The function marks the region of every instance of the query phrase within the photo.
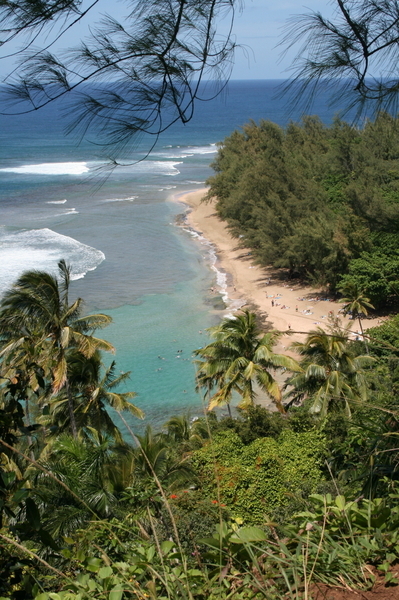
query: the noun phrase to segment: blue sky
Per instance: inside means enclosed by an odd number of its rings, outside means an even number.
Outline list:
[[[263,79],[284,78],[288,76],[286,69],[290,66],[294,53],[290,52],[287,56],[281,59],[282,48],[277,46],[282,37],[284,27],[293,15],[307,13],[311,11],[318,11],[327,16],[332,14],[335,2],[328,0],[307,0],[303,1],[283,0],[246,0],[242,13],[237,15],[234,29],[238,45],[244,46],[243,50],[237,49],[233,74],[233,79]]]
[[[234,29],[236,41],[241,47],[237,49],[232,76],[235,79],[262,79],[285,78],[288,74],[286,70],[289,66],[293,56],[292,52],[280,61],[281,49],[276,47],[282,35],[283,27],[291,16],[315,10],[327,15],[331,14],[335,0],[244,0],[244,7],[241,13],[237,13]],[[109,12],[116,18],[122,17],[127,12],[126,3],[115,0],[103,0],[99,2],[100,12]],[[63,38],[63,47],[75,45],[78,37],[85,34],[87,21],[84,28],[82,24],[73,30],[73,34]],[[9,70],[12,64],[11,59],[2,59],[0,63],[0,76],[4,76]],[[93,12],[89,22],[93,23],[95,16]],[[223,23],[220,29],[223,33]]]

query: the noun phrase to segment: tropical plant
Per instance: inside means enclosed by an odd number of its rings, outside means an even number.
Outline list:
[[[163,425],[166,430],[165,439],[174,444],[179,444],[182,450],[188,450],[194,447],[202,444],[205,440],[209,438],[209,427],[205,419],[195,418],[190,418],[189,415],[177,415],[172,417]]]
[[[261,437],[245,446],[237,433],[230,431],[217,432],[212,441],[193,453],[192,460],[203,496],[209,498],[216,504],[220,502],[225,505],[233,516],[241,519],[248,524],[263,524],[269,521],[274,511],[281,510],[289,505],[293,497],[300,498],[304,490],[308,493],[316,490],[323,477],[321,469],[325,458],[326,443],[323,433],[315,430],[299,433],[286,430],[274,439],[270,437]]]
[[[208,410],[225,404],[229,405],[234,392],[241,396],[240,408],[245,408],[254,404],[257,396],[256,386],[270,397],[280,411],[284,412],[279,385],[270,372],[276,369],[298,371],[298,366],[295,360],[287,356],[274,353],[273,346],[282,334],[275,331],[262,335],[257,323],[256,314],[247,310],[233,318],[224,318],[220,325],[213,327],[208,330],[210,337],[214,340],[206,346],[195,351],[195,355],[203,360],[196,360],[197,368],[197,388],[204,388],[209,399]],[[216,392],[212,393],[216,386]]]
[[[348,272],[342,276],[339,287],[343,287],[355,285],[368,297],[376,309],[385,309],[389,306],[397,303],[399,296],[399,255],[397,249],[397,235],[392,233],[392,234],[379,235],[377,239],[381,237],[381,241],[372,251],[364,252],[357,258],[350,262]]]
[[[35,409],[48,390],[49,382],[46,378],[46,373],[43,367],[46,350],[42,343],[37,343],[37,339],[28,322],[24,326],[23,330],[18,331],[8,324],[0,311],[0,396],[3,402],[15,401],[21,403],[21,409],[24,415],[25,427],[19,428],[19,432],[25,434],[29,446],[31,446],[33,439],[31,434],[36,428],[32,419],[36,418],[37,414],[31,414],[31,408]]]
[[[293,403],[309,398],[311,412],[319,414],[322,418],[334,407],[340,407],[343,403],[346,414],[350,416],[351,412],[350,403],[366,400],[368,393],[365,369],[375,364],[375,359],[365,355],[357,355],[354,345],[349,341],[350,327],[343,328],[339,324],[337,319],[330,327],[326,333],[320,326],[309,332],[305,342],[294,342],[290,347],[302,357],[300,364],[301,370],[288,379],[285,388],[292,388],[288,395]]]
[[[345,296],[339,300],[340,303],[344,303],[343,310],[344,314],[351,314],[355,318],[357,317],[361,331],[363,341],[364,341],[367,355],[369,353],[367,341],[364,334],[361,317],[368,315],[368,309],[374,309],[374,306],[370,302],[369,298],[365,296],[363,291],[359,289],[355,283],[348,283],[339,288],[339,291]]]
[[[155,476],[166,490],[171,491],[181,488],[193,482],[194,478],[193,471],[190,466],[187,457],[182,457],[177,454],[161,433],[155,433],[149,424],[145,430],[144,434],[136,436],[138,447],[135,451],[135,475],[140,485],[144,485],[145,481],[154,481]]]
[[[13,337],[4,351],[10,352],[17,346],[25,343],[28,330],[32,344],[40,348],[40,366],[50,374],[52,391],[54,395],[64,388],[67,396],[72,436],[77,437],[77,429],[74,414],[74,403],[68,380],[67,357],[68,349],[73,348],[87,357],[92,356],[96,350],[115,351],[110,343],[91,335],[95,330],[107,326],[112,320],[104,314],[98,314],[82,317],[83,300],[80,298],[69,304],[69,291],[71,270],[62,259],[58,264],[59,272],[59,280],[54,276],[45,272],[31,271],[24,273],[4,295],[0,307],[0,330],[3,335]]]
[[[62,537],[70,535],[78,528],[83,526],[93,519],[109,518],[114,515],[117,508],[119,493],[132,482],[133,452],[125,445],[115,445],[114,440],[90,428],[85,439],[76,439],[66,434],[61,435],[47,450],[36,466],[32,466],[30,470],[31,485],[33,485],[33,495],[38,505],[44,525],[54,538],[61,542]],[[123,466],[126,462],[130,464],[130,475],[127,479]]]
[[[115,424],[110,414],[109,409],[118,413],[125,412],[137,418],[145,418],[142,410],[129,401],[136,396],[135,392],[118,392],[118,387],[130,377],[130,372],[116,374],[115,360],[106,369],[101,360],[101,353],[97,350],[92,356],[88,357],[72,348],[67,354],[67,364],[69,385],[74,399],[74,416],[79,435],[84,436],[88,427],[114,437],[116,442],[122,443],[122,438],[119,428]],[[57,434],[70,428],[70,416],[68,408],[68,398],[63,388],[54,398],[48,408],[48,414],[41,419],[41,423],[56,425]]]

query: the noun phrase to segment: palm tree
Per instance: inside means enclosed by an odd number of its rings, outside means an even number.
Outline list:
[[[281,334],[275,331],[262,335],[256,321],[256,314],[247,310],[233,318],[224,318],[220,325],[208,329],[210,336],[215,340],[194,353],[203,360],[197,360],[198,369],[197,374],[197,388],[205,388],[209,397],[208,410],[226,403],[228,407],[234,391],[242,397],[240,408],[245,408],[254,404],[256,396],[255,384],[271,398],[280,412],[284,412],[282,401],[281,391],[278,384],[271,374],[269,369],[287,369],[291,371],[298,371],[299,367],[295,360],[287,356],[274,353],[272,349]],[[214,386],[218,390],[211,396]]]
[[[123,442],[119,428],[114,423],[109,413],[109,408],[118,412],[125,411],[138,418],[145,418],[142,410],[129,401],[136,396],[135,392],[118,392],[117,388],[130,377],[130,372],[115,375],[115,360],[106,369],[103,364],[98,350],[89,358],[72,348],[67,355],[69,385],[74,398],[74,415],[80,434],[84,435],[88,428],[93,428],[97,431],[112,436],[118,444]],[[68,400],[64,389],[57,396],[52,402],[50,408],[49,422],[57,425],[57,431],[63,431],[70,427],[70,417],[68,409]]]
[[[37,427],[32,424],[30,405],[39,403],[41,398],[46,394],[47,383],[44,370],[41,365],[44,349],[39,345],[35,345],[35,336],[27,325],[23,331],[14,331],[4,326],[4,321],[0,317],[0,378],[9,383],[2,385],[2,395],[7,388],[9,397],[24,405],[24,412],[25,428],[21,430],[27,434],[28,447],[32,446],[31,430]],[[32,448],[31,457],[33,458]]]
[[[345,304],[343,311],[345,315],[349,313],[355,318],[358,318],[360,328],[365,345],[367,355],[369,353],[367,341],[364,336],[363,325],[362,327],[361,316],[368,316],[368,309],[374,309],[374,306],[370,303],[370,299],[364,295],[364,291],[360,289],[356,283],[347,283],[340,288],[340,292],[345,296],[338,301]]]
[[[209,438],[209,429],[204,419],[190,419],[189,415],[172,416],[164,425],[166,429],[165,439],[175,445],[179,444],[182,449],[191,450],[193,446],[202,445],[204,441]]]
[[[181,457],[169,444],[162,434],[154,432],[149,424],[143,435],[137,435],[138,447],[135,452],[135,475],[138,481],[143,484],[147,481],[153,482],[154,474],[165,489],[166,487],[169,491],[180,489],[193,481],[194,476],[193,472],[186,459]]]
[[[10,343],[16,342],[25,336],[26,331],[31,331],[36,346],[41,346],[42,366],[50,371],[52,392],[56,394],[64,387],[67,395],[72,435],[77,438],[77,430],[74,415],[74,405],[67,374],[67,350],[72,347],[87,357],[92,356],[97,349],[114,352],[113,345],[92,335],[95,330],[106,326],[111,322],[111,318],[103,314],[99,314],[82,317],[83,300],[79,298],[70,304],[68,297],[70,281],[70,269],[62,259],[58,264],[59,272],[59,280],[53,275],[39,271],[30,271],[23,274],[3,297],[0,307],[0,333],[13,332],[14,339]]]
[[[54,444],[47,447],[39,463],[46,471],[30,467],[30,476],[33,481],[33,494],[41,512],[43,525],[57,541],[62,541],[64,536],[70,535],[78,529],[87,527],[89,522],[97,519],[109,519],[116,514],[121,488],[120,477],[125,463],[132,463],[133,450],[125,445],[115,445],[114,440],[92,429],[84,439],[77,439],[65,434],[58,437]],[[121,486],[126,488],[131,482],[131,469],[130,476]],[[53,474],[63,485],[48,475]]]
[[[321,327],[309,332],[305,342],[294,342],[290,347],[302,356],[300,363],[301,371],[290,378],[286,384],[286,388],[292,386],[293,390],[288,394],[292,398],[291,402],[302,400],[308,398],[312,399],[311,412],[317,413],[324,417],[332,407],[344,403],[346,414],[350,416],[350,401],[361,401],[367,399],[367,388],[364,369],[372,365],[376,361],[367,355],[355,355],[353,343],[349,340],[350,327],[343,328],[333,325],[327,334]]]

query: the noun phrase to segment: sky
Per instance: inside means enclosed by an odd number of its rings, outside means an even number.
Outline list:
[[[283,48],[278,46],[284,34],[284,28],[291,16],[317,11],[326,16],[332,15],[334,2],[330,0],[292,0],[245,0],[245,5],[241,14],[237,14],[234,29],[237,43],[243,47],[236,50],[235,63],[232,75],[232,79],[274,79],[287,78],[289,74],[288,69],[295,54],[291,50],[284,59],[281,56]]]
[[[232,79],[275,79],[289,77],[287,70],[295,53],[291,52],[281,61],[282,48],[277,46],[282,36],[284,26],[289,18],[296,14],[300,14],[312,11],[320,11],[323,15],[330,16],[336,0],[243,0],[244,7],[242,11],[237,13],[234,26],[234,33],[236,41],[239,47],[236,52],[232,75]],[[115,0],[100,0],[98,5],[101,13],[107,12],[116,18],[122,18],[126,13],[126,2]],[[63,37],[63,46],[74,46],[79,36],[84,35],[83,24],[72,30],[68,37]],[[0,62],[0,78],[4,77],[12,67],[13,63],[11,58],[3,58]],[[85,28],[96,20],[94,11],[85,24]],[[221,32],[228,26],[221,23],[220,28]],[[6,53],[3,46],[2,57]]]

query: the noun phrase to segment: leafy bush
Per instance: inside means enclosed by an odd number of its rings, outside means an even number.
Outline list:
[[[283,432],[275,439],[268,437],[260,438],[246,446],[234,431],[226,431],[218,433],[213,441],[194,453],[193,462],[197,470],[203,491],[212,498],[218,499],[226,505],[234,516],[242,518],[247,523],[260,524],[265,523],[273,510],[288,503],[290,495],[298,492],[305,481],[313,489],[322,478],[321,467],[326,445],[323,435],[315,431],[297,433],[288,430]]]

